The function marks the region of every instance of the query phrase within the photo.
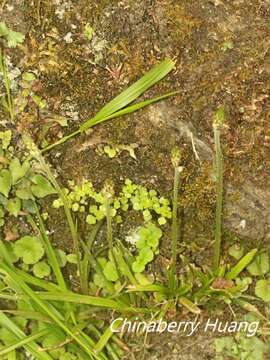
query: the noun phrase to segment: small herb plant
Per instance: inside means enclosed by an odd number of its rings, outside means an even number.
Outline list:
[[[32,212],[33,203],[35,198],[42,198],[50,194],[54,194],[55,190],[43,174],[41,174],[31,168],[29,160],[27,158],[21,159],[14,154],[14,150],[11,144],[12,136],[11,131],[9,130],[0,133],[0,156],[1,160],[0,167],[0,226],[3,226],[5,222],[5,217],[9,215],[16,217],[26,211]]]
[[[149,191],[146,187],[135,184],[129,179],[125,179],[125,183],[120,192],[119,195],[114,197],[111,206],[111,216],[116,219],[116,222],[121,222],[122,220],[120,212],[124,212],[130,209],[141,212],[145,221],[150,221],[154,215],[157,217],[157,221],[159,225],[164,225],[172,215],[169,200],[164,197],[159,197],[156,191],[151,189]],[[69,208],[74,212],[89,213],[86,217],[86,222],[91,225],[95,224],[106,217],[106,208],[105,204],[106,200],[103,191],[97,192],[90,181],[84,181],[81,185],[77,185],[72,181],[68,182],[69,187],[64,189],[68,203]],[[63,201],[59,198],[52,203],[54,208],[59,208],[63,206]]]
[[[154,255],[158,254],[159,245],[159,241],[162,236],[162,232],[160,228],[158,228],[154,223],[150,222],[146,226],[142,227],[138,230],[137,236],[137,240],[135,244],[138,254],[135,260],[132,264],[132,270],[136,273],[141,273],[145,270],[145,266],[149,263],[153,261]]]

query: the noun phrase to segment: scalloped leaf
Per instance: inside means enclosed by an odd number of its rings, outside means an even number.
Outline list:
[[[257,296],[262,299],[262,300],[266,302],[270,302],[270,279],[266,280],[260,280],[256,283],[255,292],[256,296]]]
[[[38,237],[30,236],[25,236],[15,242],[14,249],[15,255],[21,258],[25,264],[34,264],[36,263],[43,257],[44,253],[44,249]]]
[[[51,269],[49,265],[44,261],[43,261],[36,263],[33,267],[33,272],[35,276],[39,278],[43,278],[50,275],[51,271]]]
[[[112,261],[108,261],[103,270],[104,275],[108,281],[113,281],[113,282],[117,281],[119,277],[116,269],[115,266]]]
[[[267,253],[260,253],[262,254],[257,254],[253,260],[247,267],[247,269],[251,275],[256,276],[261,276],[265,274],[269,271],[269,257]]]
[[[32,176],[31,181],[35,184],[31,186],[31,190],[34,196],[39,197],[37,198],[42,198],[48,195],[55,194],[56,192],[55,190],[48,180],[43,176],[38,174],[39,175]]]
[[[9,193],[11,189],[11,185],[12,181],[10,172],[8,170],[4,169],[0,172],[0,192],[6,197],[8,197]]]

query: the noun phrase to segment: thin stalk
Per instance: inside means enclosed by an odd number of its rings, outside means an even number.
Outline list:
[[[112,259],[114,265],[117,273],[119,277],[118,267],[117,269],[117,263],[115,257],[113,245],[113,240],[112,225],[111,206],[110,207],[111,201],[109,200],[111,200],[109,196],[105,196],[106,217],[107,231],[107,240],[109,248],[109,249]]]
[[[38,207],[36,203],[34,203],[34,205],[39,222],[39,227],[35,224],[34,220],[30,214],[27,217],[27,218],[34,230],[40,232],[40,238],[42,242],[46,252],[48,259],[48,261],[53,270],[55,276],[58,284],[60,288],[64,291],[68,290],[67,286],[64,279],[62,272],[57,259],[55,252],[47,235],[44,223],[39,211]],[[66,303],[65,305],[68,311],[65,313],[70,313],[74,324],[76,324],[76,319],[73,311],[70,305],[71,304]]]
[[[180,174],[179,167],[175,167],[174,178],[173,195],[173,199],[172,220],[172,231],[171,235],[172,241],[172,272],[176,277],[177,254],[177,246],[179,234],[178,221],[178,198],[179,188]]]
[[[43,153],[49,150],[50,150],[55,147],[62,144],[63,143],[81,133],[81,131],[79,130],[76,131],[64,137],[58,141],[52,144],[41,150],[41,153]]]
[[[9,80],[7,65],[5,60],[5,56],[4,52],[0,49],[0,70],[1,70],[3,75],[6,93],[8,108],[11,120],[15,119],[14,118],[14,109],[13,102],[11,94],[10,83],[10,78]]]
[[[36,203],[34,204],[37,215],[39,222],[39,227],[35,224],[34,220],[31,215],[28,215],[27,218],[34,230],[40,232],[40,237],[46,252],[48,259],[49,263],[52,268],[58,284],[61,289],[63,290],[67,290],[67,286],[66,284],[57,259],[56,255],[49,239],[47,235],[43,220],[40,214],[37,204]]]
[[[89,253],[91,253],[93,244],[100,228],[102,224],[100,220],[95,226],[90,234],[89,238],[88,238],[86,244],[80,237],[80,241],[83,249],[84,255],[82,261],[82,276],[83,274],[82,282],[83,286],[82,287],[82,293],[86,295],[88,294],[89,290],[89,282],[90,262],[90,258]]]
[[[214,132],[215,152],[215,157],[216,179],[216,204],[215,227],[215,240],[214,247],[213,264],[214,270],[218,268],[220,261],[221,242],[222,226],[222,216],[223,194],[223,156],[221,148],[220,139],[220,129],[216,124],[213,127]]]
[[[81,288],[83,287],[82,280],[82,266],[80,258],[79,243],[78,235],[76,226],[73,220],[71,212],[69,207],[69,203],[65,193],[61,188],[55,178],[49,166],[46,162],[44,158],[37,147],[28,134],[24,133],[23,136],[23,140],[25,144],[28,148],[31,154],[39,163],[42,169],[46,174],[49,180],[52,184],[56,190],[63,203],[64,210],[66,217],[70,230],[71,235],[73,242],[74,250],[76,254],[79,276],[80,284]]]

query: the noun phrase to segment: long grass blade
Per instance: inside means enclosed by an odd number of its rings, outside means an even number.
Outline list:
[[[50,303],[50,307],[46,302],[42,300],[40,296],[36,293],[25,283],[21,279],[16,273],[16,272],[11,269],[5,264],[2,262],[0,262],[0,267],[9,275],[12,280],[16,282],[21,289],[41,310],[43,312],[49,316],[53,321],[69,335],[83,348],[90,357],[90,359],[95,358],[95,355],[92,350],[82,337],[75,334],[73,332],[68,326],[63,323],[63,322],[55,312]],[[61,301],[65,301],[66,299],[62,297]]]
[[[126,106],[130,104],[146,91],[166,76],[175,66],[175,62],[170,59],[165,59],[165,60],[156,65],[140,79],[121,93],[108,103],[93,117],[85,121],[78,130],[64,137],[55,143],[50,145],[41,151],[43,152],[47,151],[61,144],[92,127],[92,126],[107,120],[133,112],[153,103],[167,98],[176,94],[178,92],[171,92],[154,98],[149,100],[143,101],[126,108]]]
[[[44,158],[39,150],[31,138],[26,132],[22,136],[24,143],[28,149],[30,153],[39,163],[41,168],[45,173],[51,183],[54,187],[57,192],[63,203],[64,210],[69,227],[73,243],[75,254],[76,252],[77,263],[79,275],[80,284],[82,288],[82,270],[81,266],[79,246],[79,242],[76,225],[73,220],[71,212],[69,206],[68,200],[65,193],[59,185],[54,176],[49,166],[46,162]]]
[[[0,357],[9,353],[10,352],[20,348],[42,337],[48,335],[49,331],[48,329],[44,329],[40,331],[25,337],[25,338],[20,340],[17,342],[13,344],[0,349]]]
[[[121,109],[133,101],[141,95],[147,90],[163,78],[174,68],[175,64],[173,60],[169,59],[166,59],[156,65],[141,78],[136,82],[107,104],[99,111],[95,117],[96,119],[103,118],[112,114]]]
[[[111,325],[110,325],[99,338],[99,339],[95,346],[93,350],[97,353],[100,353],[104,348],[110,339],[114,334],[114,333],[111,328]],[[118,320],[114,321],[114,329],[117,330],[120,326],[122,323],[122,319],[116,319]]]
[[[18,338],[18,340],[24,340],[26,337],[23,331],[19,328],[17,324],[16,324],[8,317],[3,313],[0,310],[0,324],[4,327],[6,328]],[[38,351],[39,347],[32,339],[32,341],[22,346],[29,352],[38,360],[53,360],[51,356],[45,353],[39,353]]]
[[[170,92],[166,94],[134,104],[124,108],[124,109],[120,110],[105,117],[95,117],[88,120],[83,124],[82,124],[80,128],[80,132],[86,131],[87,130],[91,127],[99,123],[118,117],[137,111],[144,107],[152,104],[156,102],[160,101],[177,94],[178,93],[180,92],[177,91],[173,91],[175,92]]]
[[[249,252],[239,260],[237,264],[226,274],[225,278],[228,280],[232,280],[236,278],[250,263],[252,261],[258,250],[258,249],[255,248]]]

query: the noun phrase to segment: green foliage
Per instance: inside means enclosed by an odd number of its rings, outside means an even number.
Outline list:
[[[2,143],[2,149],[5,150],[7,149],[10,144],[11,140],[12,134],[11,130],[8,130],[0,132],[0,139]]]
[[[42,198],[47,196],[48,195],[54,194],[57,192],[44,176],[38,174],[31,177],[31,181],[34,183],[31,187],[31,190],[34,196],[35,196],[38,198]]]
[[[256,284],[255,290],[255,294],[265,302],[270,302],[270,281],[269,279],[265,280],[261,279],[263,280],[258,280]]]
[[[94,32],[94,30],[92,26],[88,23],[86,23],[86,26],[85,24],[83,34],[86,39],[90,41],[92,39]]]
[[[156,214],[159,225],[164,225],[171,216],[170,201],[163,197],[159,197],[155,190],[149,190],[145,187],[134,184],[131,180],[127,179],[118,196],[114,197],[110,211],[110,215],[118,221],[121,221],[120,215],[120,211],[128,211],[130,208],[136,211],[141,211],[145,221],[150,221]],[[89,212],[86,218],[86,222],[91,225],[92,225],[106,217],[105,197],[103,191],[97,192],[90,181],[84,182],[80,185],[76,185],[70,181],[69,184],[69,188],[65,188],[65,193],[68,200],[70,209],[74,212],[84,212],[87,207]],[[53,207],[58,208],[64,205],[60,198],[53,200]]]
[[[39,239],[39,238],[32,236],[25,236],[18,240],[17,240],[14,246],[14,251],[15,255],[22,259],[25,264],[34,264],[36,263],[43,257],[44,253],[44,249]]]
[[[67,255],[66,256],[66,261],[72,264],[77,264],[78,262],[77,257],[75,253],[71,253]]]
[[[145,227],[141,227],[138,232],[138,240],[134,243],[138,251],[138,255],[137,255],[135,260],[132,265],[132,270],[136,273],[140,273],[144,271],[146,265],[152,261],[155,253],[157,253],[160,238],[162,237],[162,231],[156,225],[152,223],[148,223]]]
[[[234,48],[234,45],[232,41],[228,40],[229,41],[225,41],[222,45],[221,48],[224,52],[228,50],[230,50]]]
[[[215,345],[216,355],[215,360],[224,360],[230,358],[240,360],[266,360],[265,356],[270,349],[269,345],[265,343],[256,336],[250,337],[246,337],[241,334],[235,338],[227,336],[228,337],[223,337],[215,339]]]
[[[17,217],[21,209],[21,199],[19,198],[13,198],[8,200],[6,208],[10,215]]]
[[[33,272],[35,276],[39,278],[43,278],[49,276],[51,272],[51,269],[49,265],[44,261],[40,261],[40,262],[34,264],[33,268]]]
[[[67,262],[67,256],[65,252],[63,250],[59,249],[56,249],[54,250],[60,267],[65,267],[65,266]]]
[[[114,263],[111,260],[107,262],[106,263],[103,270],[104,275],[108,281],[112,281],[113,282],[117,281],[119,277],[118,274],[117,270]]]
[[[0,38],[2,38],[5,40],[7,48],[8,47],[13,48],[17,46],[17,44],[22,43],[24,40],[24,35],[19,32],[16,32],[8,28],[6,24],[4,22],[0,22]]]
[[[244,249],[241,245],[237,244],[235,244],[231,246],[230,247],[228,250],[229,255],[236,259],[237,260],[239,260],[244,254]]]
[[[252,261],[254,258],[258,250],[259,249],[254,249],[250,251],[247,254],[241,258],[236,265],[232,267],[228,273],[226,275],[226,279],[228,280],[232,280],[236,278]]]
[[[12,180],[11,175],[9,171],[5,169],[2,169],[0,172],[0,192],[6,197],[8,197],[9,193],[11,189]]]
[[[19,180],[25,176],[30,167],[28,161],[26,161],[21,164],[20,160],[16,157],[15,157],[11,159],[9,166],[9,170],[11,174],[12,179],[12,183],[14,186],[17,182]]]
[[[256,255],[252,262],[247,266],[247,269],[251,275],[256,276],[261,276],[269,272],[269,257],[267,253],[263,252]]]
[[[0,226],[3,226],[5,222],[5,217],[8,215],[17,217],[21,211],[28,211],[31,213],[35,211],[33,208],[33,200],[36,198],[42,198],[48,195],[55,194],[55,190],[48,180],[43,175],[36,173],[34,169],[31,168],[28,160],[22,160],[17,156],[15,156],[11,145],[12,134],[10,130],[1,132],[0,133],[0,155],[3,160],[0,165]]]

